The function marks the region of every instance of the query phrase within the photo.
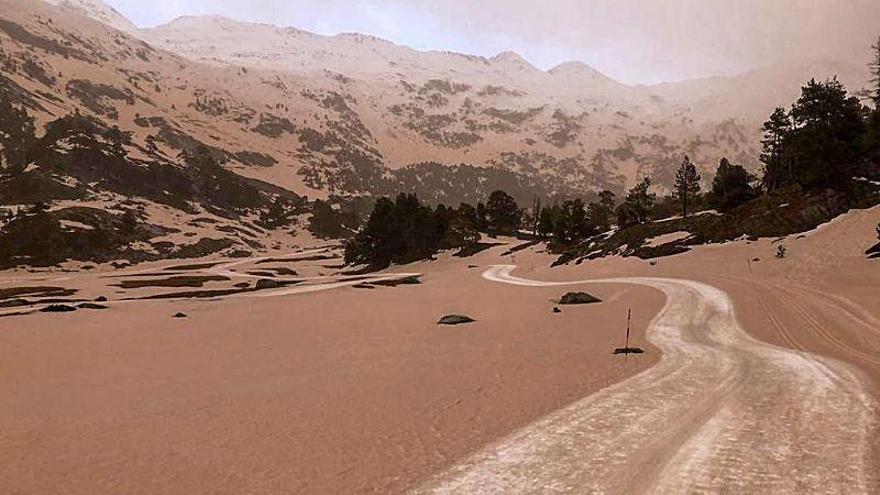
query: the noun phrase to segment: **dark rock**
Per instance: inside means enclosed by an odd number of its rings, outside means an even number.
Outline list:
[[[358,284],[351,286],[356,289],[373,289],[377,288],[373,285],[365,283],[362,283]]]
[[[186,318],[188,317],[185,313],[179,312],[175,314],[174,313],[173,318]]]
[[[234,287],[239,288],[248,288],[250,287],[250,283],[248,282],[242,282],[234,285]]]
[[[101,310],[108,309],[108,306],[98,304],[90,303],[82,303],[77,306],[78,308],[83,309]]]
[[[63,304],[53,304],[48,306],[41,309],[40,312],[72,312],[78,310],[75,307]]]
[[[589,294],[582,292],[571,292],[566,294],[561,298],[560,303],[562,305],[571,305],[588,304],[601,302],[601,299],[595,297]]]
[[[97,302],[104,302],[108,301],[108,298],[105,296],[99,296],[94,300]]]
[[[438,325],[457,325],[471,323],[477,321],[469,317],[461,315],[447,315],[442,318],[438,321]]]
[[[280,285],[274,280],[268,279],[259,279],[256,283],[255,288],[259,290],[276,288]]]
[[[552,311],[554,312],[552,313],[561,313],[561,309],[557,307],[554,307]]]

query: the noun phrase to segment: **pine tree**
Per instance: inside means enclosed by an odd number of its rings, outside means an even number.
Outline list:
[[[873,86],[870,91],[874,106],[874,110],[869,114],[867,146],[868,144],[868,150],[875,161],[880,161],[880,37],[878,37],[877,44],[873,46],[873,54],[871,62],[869,66],[872,77],[871,81]]]
[[[538,232],[540,236],[547,237],[553,233],[555,220],[554,215],[554,210],[550,207],[543,207],[540,212],[538,226]]]
[[[688,214],[688,206],[690,201],[694,199],[701,189],[700,183],[701,178],[695,166],[686,155],[680,167],[676,172],[674,184],[674,197],[680,201],[682,206],[682,215],[686,218]]]
[[[873,102],[874,100],[875,109],[880,110],[880,38],[879,36],[876,44],[872,46],[873,52],[872,59],[869,65],[870,72],[872,77],[871,82],[873,86],[871,89]]]
[[[835,78],[825,82],[810,81],[802,89],[801,97],[792,105],[791,118],[794,128],[794,161],[792,167],[794,180],[803,187],[810,189],[832,187],[849,179],[860,160],[864,145],[865,125],[863,109],[857,97],[848,95],[846,88]]]
[[[587,209],[590,221],[596,229],[602,232],[610,230],[611,226],[612,217],[614,213],[615,199],[615,195],[611,191],[603,190],[599,195],[599,201],[590,203]]]
[[[654,209],[656,198],[656,194],[649,192],[653,181],[648,177],[646,177],[631,189],[630,189],[623,203],[615,210],[618,226],[623,227],[647,222]]]
[[[713,180],[711,194],[712,203],[721,211],[728,211],[738,206],[751,199],[754,194],[751,184],[752,176],[742,166],[731,164],[726,158],[722,158]]]
[[[538,235],[540,220],[540,214],[542,210],[542,204],[540,199],[536,195],[533,202],[533,207],[531,213],[531,218],[530,216],[532,230],[534,235]]]
[[[511,235],[516,233],[520,226],[522,214],[514,198],[505,192],[499,190],[493,192],[488,199],[485,210],[490,231],[496,234],[504,234]]]
[[[790,161],[785,152],[786,143],[792,132],[793,126],[788,112],[783,108],[776,108],[762,128],[763,132],[761,161],[764,165],[763,183],[765,190],[769,192],[774,190],[788,182],[792,181]]]

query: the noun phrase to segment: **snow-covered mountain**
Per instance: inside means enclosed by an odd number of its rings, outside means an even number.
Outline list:
[[[564,63],[548,71],[539,70],[515,53],[505,52],[491,58],[438,51],[420,51],[363,34],[318,35],[300,30],[238,21],[216,16],[184,17],[153,29],[136,29],[116,11],[97,0],[55,0],[56,7],[29,0],[2,0],[0,40],[7,59],[22,62],[3,66],[2,75],[39,101],[43,94],[61,93],[61,99],[41,102],[47,116],[77,109],[107,118],[170,156],[178,149],[198,141],[223,152],[230,170],[312,196],[335,194],[388,194],[401,187],[440,192],[430,199],[455,201],[473,184],[485,184],[488,176],[503,177],[502,185],[550,194],[585,194],[608,188],[619,193],[642,176],[650,174],[661,187],[671,185],[672,172],[686,153],[709,174],[722,156],[756,168],[761,124],[774,107],[795,99],[801,83],[810,77],[824,78],[839,74],[845,83],[863,85],[864,68],[825,62],[769,67],[731,78],[712,78],[649,86],[627,86],[580,62]],[[8,24],[12,22],[34,36],[61,42],[84,57],[51,51]],[[46,77],[36,77],[23,66],[43,68]]]

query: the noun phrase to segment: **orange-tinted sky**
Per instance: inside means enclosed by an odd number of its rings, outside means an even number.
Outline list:
[[[444,0],[389,0],[385,1],[303,0],[111,0],[108,2],[141,26],[155,25],[185,14],[218,14],[242,20],[265,22],[327,34],[353,31],[371,34],[420,49],[442,49],[489,56],[505,50],[515,50],[541,69],[564,61],[581,60],[626,83],[647,83],[717,75],[729,75],[782,60],[833,58],[861,63],[880,34],[880,0]]]

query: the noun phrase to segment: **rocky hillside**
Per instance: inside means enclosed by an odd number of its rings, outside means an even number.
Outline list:
[[[132,141],[166,159],[204,144],[230,171],[312,197],[389,194],[404,189],[434,200],[454,203],[482,193],[491,183],[505,186],[524,203],[534,196],[586,196],[605,188],[620,192],[642,175],[651,175],[661,187],[671,185],[673,169],[686,153],[708,173],[722,155],[751,167],[756,166],[760,123],[775,105],[791,99],[802,77],[784,78],[785,70],[761,71],[730,79],[722,78],[646,87],[622,85],[583,63],[569,62],[545,72],[511,52],[488,58],[444,52],[421,52],[369,36],[349,34],[327,37],[289,28],[243,23],[216,17],[186,17],[150,30],[137,30],[117,12],[96,0],[53,0],[56,6],[28,0],[0,0],[0,87],[26,105],[42,123],[77,110],[131,133]]]

